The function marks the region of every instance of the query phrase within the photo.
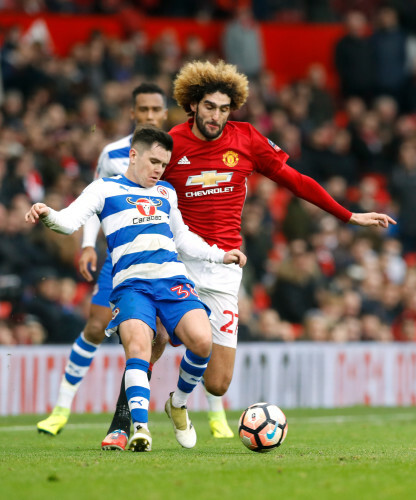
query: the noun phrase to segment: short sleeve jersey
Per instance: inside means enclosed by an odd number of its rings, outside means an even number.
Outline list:
[[[189,121],[175,127],[170,131],[174,144],[171,160],[165,171],[164,179],[173,185],[178,195],[178,204],[185,222],[191,230],[203,238],[210,244],[215,244],[227,251],[241,246],[242,238],[240,234],[241,224],[241,215],[247,192],[247,177],[256,171],[268,177],[275,177],[277,171],[285,165],[288,155],[277,146],[262,135],[248,123],[228,121],[220,138],[212,141],[204,141],[196,137],[191,130],[193,121]]]

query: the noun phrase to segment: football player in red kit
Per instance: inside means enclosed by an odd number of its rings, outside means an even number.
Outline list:
[[[240,234],[242,208],[246,197],[247,177],[254,172],[258,172],[287,188],[296,195],[316,205],[346,223],[364,226],[387,226],[396,222],[385,214],[369,213],[353,214],[339,204],[313,179],[298,172],[287,164],[288,155],[248,123],[228,121],[230,111],[239,109],[245,102],[248,95],[248,82],[245,76],[237,71],[235,66],[220,62],[216,64],[208,62],[194,62],[186,64],[179,73],[174,83],[174,98],[190,117],[187,122],[174,127],[170,132],[174,143],[172,156],[163,178],[173,185],[178,195],[178,203],[185,222],[191,230],[209,243],[227,251],[240,246],[243,240]],[[232,379],[237,341],[238,317],[238,291],[243,271],[237,265],[228,266],[187,259],[183,256],[183,260],[201,298],[212,310],[213,346],[212,355],[204,376],[205,389],[210,393],[219,397],[226,392]]]

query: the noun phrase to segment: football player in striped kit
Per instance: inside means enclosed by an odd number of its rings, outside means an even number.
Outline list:
[[[153,338],[156,333],[156,316],[160,318],[174,344],[183,343],[187,349],[181,362],[177,388],[168,398],[165,409],[172,422],[176,438],[183,447],[192,448],[196,443],[196,434],[188,415],[186,405],[188,397],[202,377],[209,361],[212,343],[211,328],[207,313],[210,309],[199,299],[192,282],[188,279],[185,266],[178,258],[177,250],[191,258],[200,258],[212,262],[244,266],[246,258],[238,249],[226,251],[209,245],[187,228],[177,207],[177,197],[173,187],[160,179],[170,159],[173,143],[169,135],[153,126],[142,126],[135,130],[129,152],[129,165],[125,174],[96,180],[67,208],[58,212],[41,203],[34,204],[25,217],[27,222],[36,223],[39,218],[48,227],[57,232],[70,234],[79,228],[94,214],[98,215],[106,239],[112,262],[112,290],[110,300],[112,307],[112,319],[106,329],[106,334],[119,333],[126,355],[125,388],[135,432],[127,445],[133,451],[151,451],[152,439],[148,426],[148,410],[150,391],[147,373],[151,356]]]
[[[57,402],[51,414],[45,419],[37,423],[37,431],[56,436],[65,426],[69,418],[72,402],[92,362],[98,347],[104,339],[104,330],[111,318],[111,310],[109,306],[109,297],[112,290],[111,275],[112,262],[109,254],[100,272],[92,297],[89,317],[84,329],[74,342],[60,385]],[[154,83],[143,83],[133,90],[133,104],[131,115],[136,124],[149,124],[161,128],[167,117],[166,97],[162,89]],[[123,375],[120,393],[113,418],[105,437],[101,444],[103,450],[124,450],[130,434],[130,413],[125,395]],[[125,173],[128,166],[132,134],[107,145],[103,150],[98,161],[96,178],[107,177]],[[90,271],[96,271],[97,259],[95,245],[100,226],[98,218],[93,216],[85,224],[83,234],[82,252],[79,263],[80,272],[88,282],[94,281]],[[232,437],[233,434],[226,421],[221,398],[206,393],[209,406],[210,424],[214,437]],[[152,356],[148,375],[151,376],[152,365],[162,355],[168,336],[158,321],[158,335],[152,351]],[[221,419],[212,419],[213,415],[220,415]]]
[[[45,419],[37,423],[37,431],[56,436],[64,427],[68,420],[73,400],[92,362],[98,348],[105,337],[105,329],[112,317],[109,300],[112,289],[111,269],[112,265],[110,256],[107,252],[107,257],[98,277],[93,293],[89,315],[86,325],[73,344],[60,385],[56,404],[51,414]],[[147,124],[161,128],[167,117],[166,97],[162,89],[154,83],[142,83],[133,90],[131,116],[136,125]],[[129,153],[133,133],[117,141],[108,144],[101,153],[97,164],[96,179],[125,173],[129,163]],[[116,413],[108,431],[108,435],[103,442],[103,449],[111,449],[124,450],[130,434],[131,420],[124,389],[124,375],[123,377],[122,388],[117,404]],[[100,226],[99,217],[93,216],[85,224],[83,232],[82,252],[79,263],[80,272],[87,281],[94,281],[90,271],[97,271],[97,257],[95,245]],[[163,328],[159,328],[159,335],[152,354],[152,363],[163,353],[167,335]]]

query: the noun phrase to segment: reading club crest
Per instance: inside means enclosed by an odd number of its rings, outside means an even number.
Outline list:
[[[230,150],[223,154],[223,160],[224,164],[228,167],[232,167],[236,166],[239,160],[238,154],[235,152]]]
[[[156,207],[157,207],[162,205],[162,201],[158,200],[155,204],[153,201],[146,198],[140,198],[136,200],[132,200],[130,197],[125,200],[130,204],[135,205],[141,215],[146,216],[150,216],[155,215],[156,211]]]
[[[169,198],[169,194],[167,189],[164,186],[158,185],[157,188],[158,193],[162,196],[166,198]]]

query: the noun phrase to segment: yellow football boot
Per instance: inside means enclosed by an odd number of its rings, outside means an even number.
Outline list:
[[[234,434],[227,422],[226,415],[224,411],[212,412],[208,412],[209,421],[209,425],[214,438],[233,438]]]
[[[68,420],[70,413],[70,409],[60,407],[56,406],[50,416],[43,420],[37,423],[37,428],[39,433],[44,433],[55,436],[62,431]]]

